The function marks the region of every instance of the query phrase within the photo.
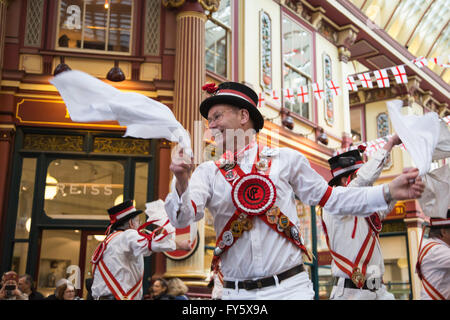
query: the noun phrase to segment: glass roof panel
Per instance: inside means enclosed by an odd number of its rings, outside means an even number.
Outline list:
[[[356,6],[375,24],[379,27],[384,29],[390,36],[408,49],[411,53],[417,57],[424,56],[429,59],[437,57],[442,57],[442,63],[448,63],[450,51],[449,45],[450,41],[450,11],[449,0],[349,0]],[[448,83],[450,77],[450,73],[435,64],[430,62],[428,66]]]

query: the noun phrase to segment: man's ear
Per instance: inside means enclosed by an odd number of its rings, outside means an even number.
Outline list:
[[[250,119],[249,111],[247,109],[243,108],[241,110],[240,108],[241,116],[241,124],[243,124],[247,123]]]

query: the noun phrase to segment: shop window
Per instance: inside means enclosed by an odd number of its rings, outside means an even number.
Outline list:
[[[56,45],[57,49],[84,50],[118,53],[130,53],[131,44],[133,0],[61,0],[59,3],[59,15]]]
[[[50,162],[47,173],[46,181],[44,210],[46,215],[52,218],[63,219],[86,219],[109,220],[106,209],[122,202],[123,200],[124,167],[120,162],[114,161],[81,160],[69,159],[57,159]]]
[[[350,110],[350,117],[351,129],[352,141],[356,144],[361,143],[365,141],[365,133],[364,112],[364,107],[358,106],[356,107],[351,107]]]
[[[15,271],[18,275],[21,275],[26,273],[26,269],[28,250],[29,245],[28,242],[15,242],[14,245],[12,264],[11,270]]]
[[[307,86],[309,92],[311,91],[312,73],[312,34],[285,14],[282,18],[282,44],[283,74],[283,87],[286,89],[292,89],[294,97],[289,99],[283,97],[284,107],[306,119],[312,120],[311,101],[311,97],[307,103],[302,103],[297,99],[297,95],[301,86]]]
[[[395,298],[399,300],[406,300],[410,299],[411,293],[411,289],[409,269],[409,260],[406,236],[402,235],[397,236],[389,236],[381,234],[379,239],[384,260],[385,272],[384,271],[383,281],[388,291],[394,294]]]
[[[77,230],[43,230],[42,235],[42,244],[40,252],[39,269],[37,286],[37,290],[45,296],[53,294],[56,287],[57,282],[62,279],[68,279],[71,272],[72,266],[78,266],[79,260],[80,245],[81,233]],[[80,284],[77,284],[76,288],[80,288]]]
[[[16,223],[15,236],[16,239],[28,239],[30,231],[31,225],[31,218],[33,202],[34,193],[34,189],[36,169],[36,159],[30,158],[24,158],[22,166],[22,174],[20,184],[17,215]]]
[[[212,14],[207,21],[205,25],[206,30],[205,33],[205,55],[206,69],[224,78],[228,78],[230,67],[228,64],[230,54],[231,42],[231,0],[221,0],[219,10]]]

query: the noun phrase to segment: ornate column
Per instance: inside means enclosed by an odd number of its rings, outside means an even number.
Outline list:
[[[202,119],[199,110],[199,106],[203,98],[202,86],[205,82],[206,69],[205,64],[205,25],[207,17],[204,11],[215,12],[218,8],[221,0],[162,0],[162,4],[167,8],[177,10],[176,23],[176,37],[175,70],[174,78],[175,82],[174,99],[174,106],[173,111],[176,118],[191,135],[192,147],[196,156],[201,149],[202,137],[194,133]],[[205,279],[205,268],[209,270],[209,266],[204,266],[204,221],[197,223],[200,236],[198,250],[186,260],[174,261],[167,259],[166,272],[165,277],[179,277],[185,280]],[[194,285],[196,283],[187,283]]]
[[[345,88],[345,84],[347,77],[351,72],[349,64],[347,64],[351,56],[351,53],[349,49],[352,46],[356,39],[358,31],[355,27],[351,25],[343,26],[343,30],[339,31],[337,39],[339,59],[341,68],[340,77],[340,82],[342,87]],[[342,143],[341,147],[348,147],[353,141],[351,137],[350,109],[350,98],[348,94],[345,94],[341,96],[343,100],[342,102],[343,122]]]

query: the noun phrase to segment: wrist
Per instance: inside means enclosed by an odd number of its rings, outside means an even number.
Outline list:
[[[393,199],[392,194],[391,195],[389,184],[384,184],[383,187],[383,195],[386,202],[386,203],[390,203]]]

